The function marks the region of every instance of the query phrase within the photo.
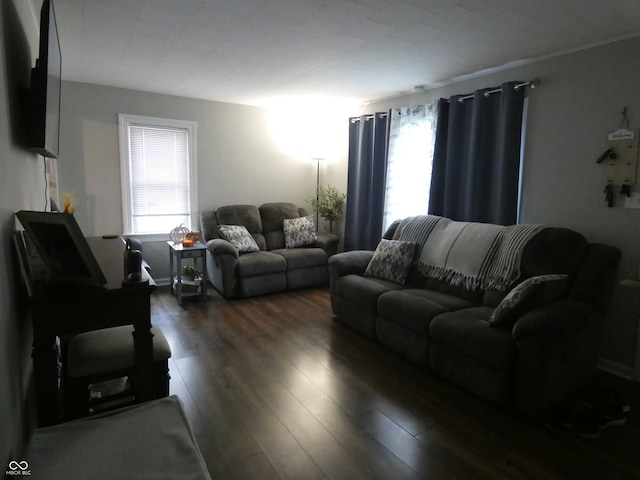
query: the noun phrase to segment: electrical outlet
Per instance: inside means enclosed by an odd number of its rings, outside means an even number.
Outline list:
[[[640,192],[631,192],[631,194],[629,197],[625,197],[625,201],[624,206],[625,208],[640,209]]]

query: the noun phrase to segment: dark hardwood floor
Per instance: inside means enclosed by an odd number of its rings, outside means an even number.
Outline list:
[[[600,438],[589,439],[553,433],[539,423],[488,404],[413,365],[333,320],[327,288],[289,292],[246,300],[226,301],[211,289],[208,301],[187,299],[181,308],[166,287],[152,295],[152,321],[163,329],[171,345],[171,393],[179,395],[186,408],[213,479],[478,479],[615,479],[640,478],[640,413],[640,391],[638,384],[602,374],[602,382],[612,383],[630,401],[632,408],[627,425],[606,429]]]

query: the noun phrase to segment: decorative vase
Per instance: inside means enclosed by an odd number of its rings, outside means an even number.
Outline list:
[[[170,240],[175,244],[181,243],[185,236],[191,231],[186,227],[182,225],[184,224],[180,224],[180,225],[171,230],[169,234]]]

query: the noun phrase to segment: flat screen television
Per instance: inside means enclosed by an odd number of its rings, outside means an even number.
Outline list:
[[[31,83],[29,93],[28,132],[28,143],[29,149],[46,157],[57,158],[59,151],[60,107],[61,89],[61,75],[62,59],[54,8],[53,0],[44,0],[41,11],[40,26],[39,56],[31,73]]]
[[[41,258],[48,271],[48,276],[47,280],[51,283],[70,283],[103,286],[107,281],[86,239],[72,214],[49,212],[23,211],[15,213]]]

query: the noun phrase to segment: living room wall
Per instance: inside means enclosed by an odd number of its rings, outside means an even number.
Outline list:
[[[640,99],[636,92],[640,68],[634,54],[640,49],[640,39],[636,37],[559,56],[530,62],[463,80],[418,94],[400,96],[365,106],[364,112],[380,111],[396,106],[407,106],[512,80],[542,79],[541,87],[530,91],[522,190],[521,221],[573,228],[582,233],[591,241],[614,244],[624,250],[620,278],[626,277],[628,267],[638,272],[640,255],[634,247],[640,243],[640,211],[621,208],[622,197],[612,209],[603,202],[604,174],[602,165],[596,165],[595,160],[606,147],[606,133],[619,127],[621,109],[628,108],[632,128],[640,126]],[[252,107],[205,101],[63,81],[62,159],[59,164],[61,190],[74,193],[77,203],[77,217],[87,236],[121,232],[121,216],[117,113],[128,113],[198,121],[198,185],[199,209],[212,208],[231,203],[258,203],[287,200],[306,206],[305,200],[315,192],[315,164],[306,160],[308,156],[291,154],[282,144],[282,136],[273,135],[273,125],[269,110]],[[615,291],[603,338],[602,357],[604,367],[631,377],[636,359],[638,304],[635,300],[637,292],[619,287]],[[323,166],[321,183],[332,183],[346,190],[346,144],[343,156]],[[168,272],[166,245],[160,242],[145,245],[145,257],[150,258],[156,278],[167,278]]]
[[[521,65],[457,82],[419,94],[405,95],[368,105],[365,112],[384,111],[392,107],[409,106],[514,80],[528,81],[537,76],[543,81],[538,88],[529,91],[529,103],[527,119],[520,214],[522,223],[535,223],[571,228],[585,235],[589,241],[611,244],[623,249],[623,256],[619,277],[626,278],[630,269],[638,274],[640,266],[640,210],[625,209],[623,198],[616,193],[616,205],[609,209],[604,201],[604,164],[597,165],[595,160],[607,147],[607,133],[619,128],[623,107],[628,107],[630,128],[640,128],[640,64],[637,57],[640,50],[640,37],[635,37]],[[636,354],[640,308],[639,292],[619,285],[614,292],[612,305],[604,329],[601,366],[625,376],[631,376],[635,365],[635,378],[640,380],[640,355]],[[631,190],[640,191],[640,183]]]
[[[316,183],[316,163],[312,162],[300,146],[300,131],[295,137],[283,135],[282,117],[266,109],[227,103],[200,100],[65,81],[62,92],[61,157],[58,164],[61,191],[72,193],[76,202],[75,216],[87,236],[122,233],[122,224],[118,122],[119,113],[197,121],[197,174],[198,210],[213,209],[230,204],[260,204],[268,202],[289,201],[309,209],[306,199],[315,195]],[[168,278],[168,249],[164,242],[145,243],[145,257],[151,264],[156,279]],[[298,117],[293,116],[284,122],[299,123]]]
[[[20,281],[14,260],[12,238],[16,228],[14,213],[22,209],[43,210],[45,186],[43,171],[44,166],[42,158],[24,149],[24,110],[22,102],[22,93],[29,85],[31,68],[34,64],[38,46],[37,11],[30,3],[22,0],[0,1],[0,232],[0,460],[1,468],[6,467],[8,460],[21,454],[25,435],[28,415],[26,405],[32,405],[27,400],[31,384],[32,363],[30,358],[32,337],[30,323],[19,308]]]

